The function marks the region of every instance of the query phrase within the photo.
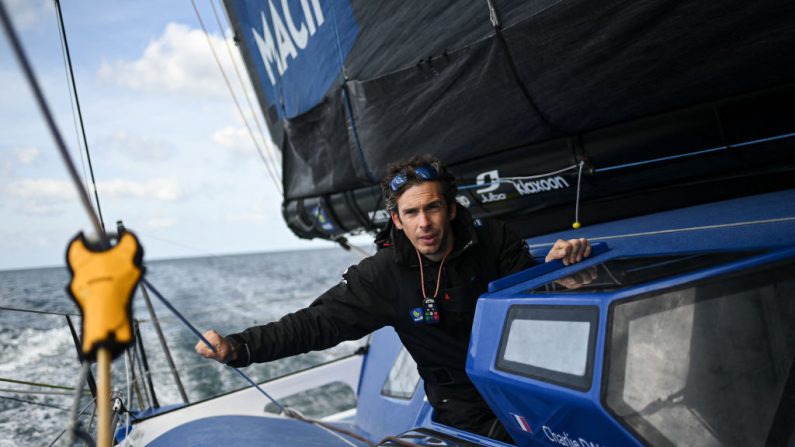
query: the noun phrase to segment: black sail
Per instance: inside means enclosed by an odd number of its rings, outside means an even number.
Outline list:
[[[795,3],[791,1],[625,1],[587,0],[554,1],[482,0],[462,1],[278,0],[258,1],[224,0],[274,143],[283,153],[284,218],[297,236],[335,239],[348,232],[375,229],[386,221],[377,186],[389,162],[427,153],[443,158],[457,175],[460,188],[459,201],[475,215],[504,217],[524,236],[569,226],[575,218],[575,199],[580,195],[580,220],[586,223],[791,186],[795,183],[795,120],[791,111],[795,98]]]

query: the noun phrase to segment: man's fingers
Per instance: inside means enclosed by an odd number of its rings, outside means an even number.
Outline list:
[[[219,350],[222,338],[215,330],[208,330],[202,335],[212,346],[212,348],[207,345],[204,340],[199,340],[195,347],[196,352],[200,355],[206,358],[218,360],[220,359],[220,354]]]
[[[591,255],[592,247],[590,243],[585,239],[583,237],[582,241],[583,240],[586,247],[585,248],[584,257],[586,258],[590,256]]]
[[[559,259],[567,266],[581,261],[585,258],[589,257],[591,253],[591,244],[584,238],[577,239],[565,240],[560,239],[555,243],[546,257],[546,261],[548,262],[552,260]]]

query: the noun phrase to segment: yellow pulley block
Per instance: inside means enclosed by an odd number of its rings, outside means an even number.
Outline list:
[[[98,348],[107,348],[114,358],[133,342],[132,319],[132,295],[144,271],[142,264],[143,250],[134,234],[126,230],[120,234],[116,244],[109,248],[98,248],[88,242],[82,232],[73,238],[67,249],[67,261],[72,277],[67,290],[82,312],[82,343],[81,354],[84,359],[95,361]]]

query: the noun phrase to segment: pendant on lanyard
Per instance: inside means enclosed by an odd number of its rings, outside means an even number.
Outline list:
[[[424,273],[421,255],[418,250],[415,249],[418,258],[421,281],[421,285],[423,300],[422,308],[416,308],[411,310],[413,322],[423,322],[427,324],[438,324],[440,320],[438,309],[435,300],[438,295],[440,288],[440,283],[441,275],[447,255],[446,253],[440,263],[437,278],[436,289],[433,296],[429,297],[425,290],[424,279]]]

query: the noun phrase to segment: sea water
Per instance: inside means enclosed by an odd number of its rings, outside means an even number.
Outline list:
[[[337,283],[347,266],[358,262],[362,256],[340,249],[316,250],[157,261],[146,263],[146,278],[201,332],[212,328],[223,334],[276,320],[285,314],[305,306],[325,290]],[[8,382],[14,380],[69,387],[74,387],[80,368],[66,316],[0,310],[0,447],[19,446],[47,446],[63,431],[73,399],[71,395],[36,394],[28,391],[58,392],[63,390]],[[198,340],[189,329],[152,295],[151,299],[189,400],[193,402],[245,387],[247,383],[230,369],[195,355],[194,346]],[[77,307],[64,291],[70,277],[65,267],[0,272],[0,307],[78,314]],[[142,297],[137,291],[133,303],[134,318],[138,319],[157,398],[161,406],[182,402]],[[364,341],[346,342],[332,349],[247,367],[243,370],[258,383],[353,353]],[[127,381],[124,355],[113,361],[113,388],[129,408],[139,407],[133,384]],[[312,397],[309,405],[323,408],[318,413],[340,411],[353,405],[350,389],[345,394],[332,387],[326,393]],[[72,320],[79,334],[81,319],[75,315]],[[91,412],[90,408],[82,418],[84,426],[89,423]],[[128,387],[132,396],[131,402],[127,401]],[[139,389],[145,385],[139,380]]]

